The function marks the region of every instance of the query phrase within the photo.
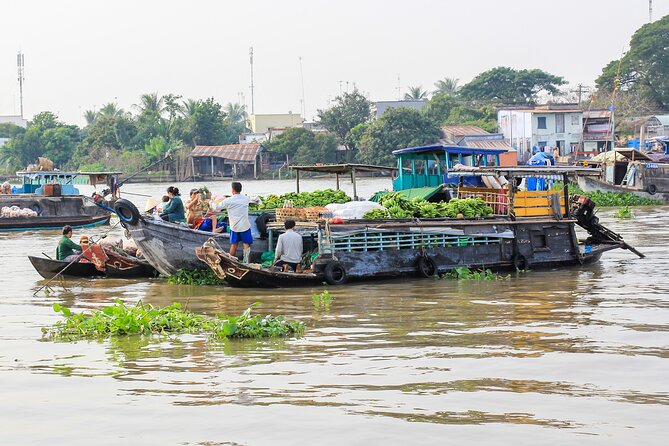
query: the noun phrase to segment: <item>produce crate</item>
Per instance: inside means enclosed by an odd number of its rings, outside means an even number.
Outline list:
[[[275,210],[276,216],[276,222],[284,222],[290,219],[297,221],[306,221],[306,213],[305,209],[301,208],[278,208]]]
[[[322,215],[324,212],[329,212],[327,208],[323,207],[316,206],[312,207],[305,208],[305,216],[307,222],[312,222],[324,219]]]

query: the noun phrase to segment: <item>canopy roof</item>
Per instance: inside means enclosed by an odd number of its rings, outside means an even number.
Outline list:
[[[513,166],[511,167],[483,167],[471,168],[466,170],[454,169],[449,169],[449,175],[458,176],[486,176],[490,175],[512,177],[529,177],[558,176],[566,175],[571,177],[578,176],[600,176],[601,170],[597,168],[587,167],[562,167],[522,166]]]
[[[594,163],[599,163],[617,161],[625,161],[625,158],[631,160],[652,161],[652,159],[645,154],[633,148],[617,148],[612,151],[603,152],[593,157],[590,161]]]
[[[396,156],[408,154],[433,154],[431,153],[440,154],[445,153],[452,154],[475,155],[498,155],[508,151],[505,149],[495,149],[471,147],[444,145],[429,145],[427,146],[422,146],[406,148],[393,151],[392,153]]]
[[[107,175],[121,175],[123,172],[85,172],[51,171],[19,171],[15,173],[19,176],[27,176],[31,177],[46,176],[75,176],[94,175],[98,176]]]
[[[309,165],[305,165],[289,166],[290,169],[294,170],[326,173],[347,174],[354,171],[359,172],[392,172],[397,171],[396,167],[361,164],[352,164],[347,163],[343,164],[331,164]]]

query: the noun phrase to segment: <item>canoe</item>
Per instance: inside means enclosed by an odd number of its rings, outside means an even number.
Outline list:
[[[68,277],[90,278],[103,277],[128,278],[135,277],[151,277],[155,275],[155,271],[148,264],[138,263],[134,266],[129,268],[120,268],[107,264],[104,271],[98,270],[92,262],[76,262],[67,267],[71,263],[66,261],[61,261],[42,257],[28,256],[31,263],[35,269],[43,278],[48,279],[52,278],[62,271],[61,275]],[[63,271],[66,266],[67,268]]]
[[[247,288],[269,288],[288,287],[311,286],[323,283],[325,279],[323,274],[306,272],[299,273],[278,271],[262,267],[258,264],[245,264],[227,253],[208,244],[196,249],[196,255],[202,262],[210,267],[220,279],[224,280],[229,286]]]

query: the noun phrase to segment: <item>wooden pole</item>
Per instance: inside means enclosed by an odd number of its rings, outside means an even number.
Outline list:
[[[568,189],[568,176],[567,174],[563,174],[563,194],[565,202],[565,210],[564,217],[568,219],[570,218],[569,196]]]
[[[336,190],[338,191],[340,190],[340,186],[339,173],[336,173]]]
[[[299,179],[300,175],[300,171],[298,170],[296,170],[296,192],[299,193],[300,193]]]
[[[211,175],[214,176],[214,158],[213,156],[209,158],[211,158]]]
[[[354,167],[351,172],[351,176],[353,188],[353,192],[354,200],[357,201],[358,199],[356,185],[356,171]]]

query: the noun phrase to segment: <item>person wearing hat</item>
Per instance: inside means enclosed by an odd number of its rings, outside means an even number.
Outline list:
[[[83,250],[82,246],[75,243],[71,240],[73,230],[71,226],[67,225],[62,228],[62,236],[58,244],[56,251],[56,256],[57,260],[61,260],[71,262],[78,258]]]
[[[186,204],[186,220],[188,225],[192,227],[196,225],[198,221],[202,219],[207,212],[209,211],[209,207],[205,200],[202,198],[200,189],[195,188],[190,190],[190,200]]]

